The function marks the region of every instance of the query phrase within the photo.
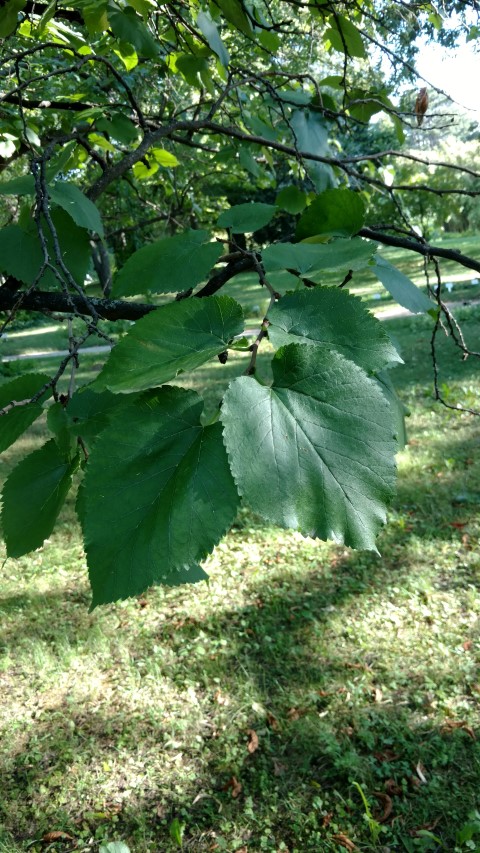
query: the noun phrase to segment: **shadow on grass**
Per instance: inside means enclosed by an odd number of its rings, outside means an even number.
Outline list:
[[[233,836],[250,850],[276,850],[280,840],[300,851],[337,850],[330,838],[336,829],[364,841],[363,849],[370,849],[359,801],[351,782],[360,782],[379,816],[391,807],[384,840],[396,843],[411,830],[432,825],[452,851],[455,830],[476,805],[480,765],[480,748],[467,731],[442,729],[444,713],[431,702],[457,688],[472,702],[472,682],[460,684],[453,660],[426,662],[419,649],[409,650],[409,659],[392,665],[394,654],[401,654],[401,634],[395,620],[386,633],[379,646],[362,631],[362,623],[390,618],[393,588],[410,591],[415,607],[421,603],[408,561],[396,563],[393,550],[386,561],[368,554],[352,555],[339,549],[328,565],[315,561],[303,576],[278,567],[274,551],[265,561],[268,573],[250,584],[251,604],[219,608],[212,616],[195,615],[168,620],[156,618],[157,590],[147,597],[150,622],[130,646],[131,661],[157,656],[157,676],[187,697],[193,684],[201,707],[201,719],[191,740],[179,734],[181,762],[172,758],[172,722],[160,713],[135,714],[135,697],[124,697],[117,709],[115,691],[96,709],[81,709],[61,697],[50,720],[48,712],[29,724],[21,752],[10,758],[0,770],[8,796],[4,796],[5,824],[23,842],[57,827],[87,837],[111,833],[130,842],[134,850],[175,850],[167,830],[174,815],[186,820],[186,850],[235,849]],[[92,619],[83,609],[84,595],[16,596],[2,603],[3,611],[21,620],[8,639],[14,648],[27,633],[54,653],[89,642]],[[80,757],[95,768],[79,801],[58,804],[57,797]],[[113,763],[112,801],[99,807],[101,766]],[[10,825],[9,803],[21,802],[31,818],[20,828]],[[424,615],[412,613],[419,625],[418,643],[422,643],[432,627]],[[162,649],[188,650],[188,664],[163,655]],[[135,787],[128,764],[138,758],[141,769]],[[253,730],[258,738],[258,747],[248,752]],[[211,847],[225,836],[227,847]],[[41,625],[31,617],[42,609]],[[128,621],[142,618],[129,610]],[[427,687],[435,682],[433,700]],[[145,834],[152,840],[141,847]]]

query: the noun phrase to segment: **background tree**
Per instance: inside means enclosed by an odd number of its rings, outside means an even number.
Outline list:
[[[394,487],[394,458],[401,436],[401,409],[385,371],[401,360],[387,333],[346,287],[356,271],[370,267],[396,300],[413,311],[432,313],[432,350],[444,322],[464,357],[471,354],[443,298],[438,258],[447,257],[478,273],[480,262],[459,252],[431,245],[417,225],[432,227],[430,198],[447,202],[436,222],[448,220],[450,205],[478,198],[478,170],[426,152],[420,142],[455,126],[455,115],[440,104],[416,127],[415,37],[435,34],[448,43],[461,28],[476,38],[475,3],[445,4],[445,14],[455,15],[456,30],[446,29],[433,3],[330,2],[245,4],[237,0],[162,5],[146,0],[38,4],[9,0],[0,11],[2,95],[0,101],[3,219],[0,240],[2,333],[23,310],[75,318],[83,324],[53,376],[29,373],[1,385],[1,448],[9,447],[45,410],[52,439],[18,463],[4,486],[2,520],[8,555],[18,556],[41,545],[50,532],[72,483],[81,480],[77,499],[95,604],[138,593],[153,582],[176,584],[206,577],[200,564],[233,522],[241,498],[264,518],[309,535],[372,550]],[[231,349],[245,352],[245,367],[229,386],[217,411],[205,414],[199,393],[166,384],[216,358],[224,364]],[[242,305],[220,291],[235,275],[250,270],[269,306],[252,342],[246,339]],[[110,341],[109,320],[134,321],[92,383],[75,390],[81,347],[90,339]],[[428,297],[376,252],[379,243],[407,248],[424,257],[434,279]],[[266,338],[275,351],[268,369],[257,370],[258,351],[269,352]],[[382,55],[392,64],[391,76],[381,70]],[[288,271],[288,294],[276,283]],[[337,288],[324,284],[333,273]]]

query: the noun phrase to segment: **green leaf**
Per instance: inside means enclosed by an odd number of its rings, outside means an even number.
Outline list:
[[[239,152],[239,161],[243,168],[250,172],[254,177],[258,177],[260,175],[261,171],[260,167],[248,148],[242,147]]]
[[[152,148],[149,153],[154,157],[157,163],[163,167],[174,168],[180,165],[180,163],[176,156],[170,152],[164,149],[160,148]]]
[[[262,258],[267,272],[283,269],[295,269],[301,274],[315,280],[322,271],[332,270],[345,271],[362,269],[368,265],[376,250],[376,244],[361,238],[343,239],[339,238],[329,243],[282,243],[269,245],[262,253]]]
[[[174,818],[171,823],[169,828],[169,832],[170,836],[179,848],[183,846],[183,837],[185,830],[185,824],[181,822],[178,818]]]
[[[108,19],[114,34],[117,38],[134,46],[138,55],[153,59],[157,58],[158,52],[158,45],[141,19],[131,7],[121,9],[115,4],[110,2],[108,8]]]
[[[218,29],[215,23],[208,12],[200,11],[197,18],[197,24],[200,30],[205,37],[211,49],[218,57],[224,68],[228,66],[230,59],[229,54],[219,34]]]
[[[208,242],[210,236],[208,232],[201,230],[191,230],[186,232],[151,243],[136,251],[128,260],[115,278],[113,289],[113,298],[149,292],[156,293],[172,293],[192,288],[206,277],[222,253],[223,248],[220,242]]]
[[[97,441],[88,461],[85,479],[85,516],[83,524],[86,549],[93,594],[93,606],[137,594],[153,583],[177,584],[196,581],[207,577],[197,563],[207,556],[229,527],[237,511],[238,497],[228,464],[220,423],[202,427],[199,422],[204,401],[194,392],[168,386],[146,395],[122,411],[122,417],[113,420]]]
[[[266,30],[262,30],[258,36],[258,40],[262,46],[272,54],[276,54],[282,42],[278,34],[274,32]]]
[[[208,64],[205,58],[186,54],[182,54],[177,56],[175,64],[177,69],[185,79],[188,84],[197,88],[200,88],[199,74],[208,69]]]
[[[268,313],[269,324],[268,335],[273,347],[278,348],[291,343],[302,343],[333,347],[368,373],[376,372],[387,366],[402,361],[381,323],[365,308],[360,299],[344,291],[329,287],[317,287],[312,289],[297,291],[281,298]]]
[[[147,21],[150,14],[155,11],[156,4],[150,0],[129,0],[128,5],[132,7],[141,15]]]
[[[306,193],[299,189],[297,186],[292,185],[282,189],[278,194],[275,201],[277,206],[291,214],[298,214],[306,207],[307,201]]]
[[[271,388],[262,385],[252,377],[240,377],[232,382],[224,398],[221,416],[225,428],[224,434],[232,472],[240,492],[253,510],[275,524],[299,530],[305,535],[333,540],[353,547],[375,550],[375,536],[385,517],[385,504],[392,496],[394,485],[394,456],[396,449],[389,406],[375,381],[338,353],[318,347],[292,344],[278,351],[272,362],[274,381]]]
[[[399,450],[404,449],[408,441],[405,422],[405,418],[410,415],[410,411],[403,403],[398,396],[388,370],[383,370],[376,375],[376,379],[385,397],[389,403],[392,413],[394,426]]]
[[[60,402],[55,402],[49,408],[47,414],[47,424],[50,430],[54,433],[56,442],[63,459],[64,458],[71,458],[77,443],[75,438],[70,429],[70,422],[64,405]]]
[[[30,174],[8,180],[10,181],[0,182],[0,195],[16,195],[20,196],[25,195],[35,195],[35,184],[33,175]]]
[[[18,23],[18,13],[22,11],[26,4],[26,0],[8,0],[0,11],[0,38],[5,38],[15,31]]]
[[[327,152],[328,136],[328,131],[323,118],[314,112],[301,110],[296,110],[293,114],[290,124],[294,132],[298,149],[303,152],[318,155],[323,155]]]
[[[100,848],[99,853],[130,853],[130,849],[125,843],[116,841],[117,842],[110,842],[104,845],[101,845]]]
[[[0,229],[0,270],[29,285],[33,283],[41,268],[44,259],[41,245],[33,222],[30,223],[27,231],[17,225],[10,225]],[[70,216],[61,210],[54,210],[52,214],[52,220],[55,226],[62,255],[62,259],[77,283],[82,284],[90,263],[90,247],[88,233],[74,224]],[[47,269],[40,280],[40,286],[58,287],[58,282],[53,273]],[[44,232],[47,237],[47,245],[51,262],[55,262],[55,254],[52,239],[47,226],[43,223]]]
[[[348,237],[358,232],[364,223],[365,205],[360,194],[347,189],[328,189],[317,196],[312,202],[299,220],[296,231],[296,240],[303,240],[318,235]]]
[[[120,113],[115,113],[112,117],[109,123],[111,126],[111,134],[114,139],[123,144],[130,144],[136,141],[138,136],[138,130],[134,123],[128,118]]]
[[[229,296],[213,296],[200,299],[191,299],[174,302],[159,308],[139,320],[135,324],[113,349],[95,384],[99,388],[107,388],[113,392],[127,393],[160,386],[174,377],[181,371],[192,370],[224,351],[234,336],[243,332],[244,326],[242,307]]]
[[[218,0],[218,6],[227,20],[236,28],[248,36],[252,36],[252,31],[250,23],[239,0]]]
[[[3,492],[2,522],[8,557],[19,557],[41,546],[52,531],[71,484],[72,475],[78,463],[78,457],[70,463],[61,453],[53,438],[40,448],[23,459],[13,470],[6,481]]]
[[[107,0],[92,0],[92,2],[82,3],[80,9],[85,24],[90,35],[93,35],[99,32],[104,32],[108,27],[107,7],[108,5]]]
[[[42,414],[43,409],[40,401],[16,407],[0,417],[0,454],[15,442],[20,435]],[[45,374],[32,374],[23,375],[1,385],[0,386],[0,410],[14,401],[18,402],[32,398],[51,378]]]
[[[113,49],[113,52],[120,58],[128,72],[134,69],[138,64],[138,55],[134,48],[128,43],[121,40],[117,42],[117,47]]]
[[[233,206],[221,214],[218,219],[218,226],[222,228],[231,228],[233,233],[242,233],[253,232],[263,227],[269,223],[277,211],[277,206],[263,203],[245,203]]]
[[[52,201],[64,209],[78,226],[96,232],[100,237],[104,236],[103,226],[98,209],[94,203],[74,184],[69,182],[61,182],[59,181],[48,188],[48,193]]]
[[[147,158],[148,166],[143,162],[137,162],[133,167],[133,174],[137,180],[146,180],[151,177],[158,172],[159,168],[159,164],[156,162],[151,163]]]
[[[345,50],[350,57],[366,58],[367,55],[360,32],[354,24],[342,15],[338,14],[327,19],[331,27],[324,32],[324,39],[329,40],[335,50],[345,54]]]
[[[382,257],[378,256],[375,259],[375,265],[372,269],[377,277],[396,302],[413,313],[425,313],[436,307],[434,303],[403,273]]]
[[[69,422],[69,427],[72,434],[81,437],[86,446],[90,450],[101,432],[106,428],[112,415],[118,416],[119,410],[125,403],[125,399],[108,391],[95,392],[88,386],[82,388],[73,395],[67,406],[66,411]],[[130,403],[132,398],[128,398]]]

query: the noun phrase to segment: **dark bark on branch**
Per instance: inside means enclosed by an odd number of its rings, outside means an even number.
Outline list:
[[[441,257],[455,262],[467,268],[480,272],[480,262],[462,254],[458,251],[441,247],[432,246],[409,239],[397,237],[368,227],[360,230],[357,235],[368,238],[389,246],[401,248],[418,253],[426,257]]]
[[[95,106],[109,107],[110,104],[96,105],[84,102],[75,101],[52,101],[48,99],[24,99],[15,94],[7,94],[2,99],[2,103],[9,103],[22,106],[27,109],[35,109],[39,108],[44,109],[61,110],[76,111],[81,112],[85,110],[93,108]]]
[[[113,321],[120,319],[135,321],[156,309],[156,305],[118,300],[94,298],[61,293],[36,290],[30,293],[24,293],[19,309],[42,313],[59,313],[70,314],[74,312],[83,316],[91,316]],[[229,263],[230,264],[213,274],[205,286],[194,295],[199,298],[214,295],[228,281],[239,273],[254,268],[252,260],[248,257]],[[0,312],[12,310],[17,304],[21,295],[20,291],[12,291],[9,279],[0,289]]]

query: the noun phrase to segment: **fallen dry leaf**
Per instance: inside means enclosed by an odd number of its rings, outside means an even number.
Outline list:
[[[332,835],[332,839],[349,851],[353,851],[357,849],[354,843],[345,834],[341,833],[336,833],[338,834]]]
[[[373,753],[376,759],[381,762],[392,762],[398,760],[401,756],[392,750],[387,748],[385,750]]]
[[[402,787],[397,784],[394,779],[390,778],[384,782],[384,786],[387,793],[391,796],[400,796],[404,793]]]
[[[252,729],[248,729],[247,732],[248,738],[247,749],[250,754],[256,752],[259,747],[259,739],[257,733]]]
[[[333,817],[333,812],[328,812],[323,816],[322,823],[322,827],[326,828],[330,824]]]
[[[456,729],[461,729],[465,731],[469,736],[472,740],[476,741],[476,736],[474,731],[472,727],[468,725],[467,721],[461,721],[447,720],[445,724],[441,728],[441,733],[450,733]]]
[[[217,690],[215,694],[214,695],[214,699],[216,703],[222,706],[227,706],[230,704],[230,700],[228,696],[222,694],[220,690]]]
[[[67,833],[62,831],[52,831],[44,834],[42,838],[42,842],[46,843],[50,843],[58,841],[75,841],[74,837]]]
[[[274,758],[273,760],[274,770],[274,776],[280,776],[284,774],[287,769],[287,765],[281,763],[278,759]]]
[[[300,708],[292,707],[287,711],[287,716],[290,722],[296,721],[306,714],[308,710]]]
[[[473,644],[472,640],[466,640],[463,644],[463,649],[466,651],[470,650]]]
[[[429,823],[410,829],[409,833],[411,837],[420,837],[419,833],[423,831],[428,831],[430,832],[434,830],[440,821],[440,818],[438,818],[433,821]]]
[[[267,715],[266,721],[269,726],[274,730],[278,730],[279,726],[278,720],[275,717],[271,712],[268,712]]]
[[[393,803],[391,798],[388,794],[381,792],[373,792],[375,797],[379,800],[383,807],[383,811],[380,815],[375,813],[375,818],[379,823],[383,823],[387,821],[391,814],[393,809]]]
[[[223,790],[227,790],[231,787],[231,794],[233,798],[237,798],[240,794],[242,790],[242,785],[235,776],[232,776],[225,784],[223,787]]]
[[[375,687],[373,690],[374,701],[377,703],[381,703],[383,698],[383,693],[382,691],[379,687]]]

